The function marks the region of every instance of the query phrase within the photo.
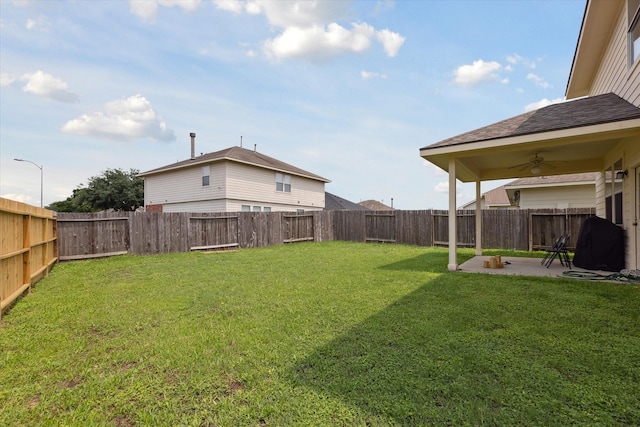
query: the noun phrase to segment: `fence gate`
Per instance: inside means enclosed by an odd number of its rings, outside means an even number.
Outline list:
[[[195,216],[189,218],[189,251],[199,250],[220,249],[238,247],[238,216],[221,216],[217,217],[209,216]]]
[[[304,215],[283,215],[282,219],[283,231],[283,243],[291,243],[303,241],[314,241],[314,224],[313,215],[306,214]]]
[[[381,213],[365,214],[365,242],[396,243],[396,217],[395,213],[383,214]]]
[[[130,230],[129,217],[93,218],[59,218],[57,219],[59,240],[59,260],[72,260],[85,259],[125,254],[129,253],[130,243]]]
[[[460,246],[474,247],[476,238],[475,231],[475,211],[458,211],[456,214],[456,223],[457,245]],[[444,246],[448,245],[449,240],[448,229],[449,217],[448,212],[444,211],[444,213],[440,212],[433,212],[433,219],[432,240],[434,245],[439,245]]]

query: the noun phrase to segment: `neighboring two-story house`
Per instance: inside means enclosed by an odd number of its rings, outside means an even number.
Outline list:
[[[625,258],[627,268],[640,270],[640,133],[640,0],[587,0],[586,7],[565,95],[568,102],[552,105],[530,112],[423,147],[419,152],[422,157],[449,173],[449,271],[457,270],[455,209],[456,205],[456,180],[476,183],[477,216],[476,225],[480,224],[480,181],[563,174],[596,172],[596,214],[620,225],[626,233]],[[481,226],[476,226],[476,254],[481,255]]]
[[[191,132],[191,158],[138,174],[144,179],[144,203],[147,212],[223,212],[256,211],[268,212],[283,211],[312,211],[323,210],[325,203],[325,184],[331,182],[325,178],[252,150],[239,147],[232,147],[212,153],[195,156],[195,134]]]

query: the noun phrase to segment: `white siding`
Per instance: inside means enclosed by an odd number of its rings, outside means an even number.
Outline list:
[[[260,206],[262,211],[265,207],[270,207],[272,211],[320,210],[324,209],[324,182],[291,175],[291,192],[277,192],[275,185],[275,171],[233,162],[215,162],[210,165],[210,186],[202,186],[202,165],[145,177],[145,205],[162,204],[165,212],[189,211],[193,212],[214,211],[223,211],[230,212],[241,211],[241,205]]]
[[[525,209],[556,208],[591,208],[596,206],[596,196],[595,187],[592,183],[591,185],[569,186],[526,188],[520,189],[520,208]]]
[[[307,210],[324,208],[324,182],[313,180],[293,175],[291,177],[291,193],[276,191],[275,179],[276,171],[240,164],[230,163],[228,167],[227,181],[228,185],[227,199],[251,201],[259,204],[286,207],[288,210],[303,209]]]
[[[163,205],[163,212],[223,212],[227,211],[226,206],[226,200],[211,200],[209,201],[193,202],[171,203],[167,203]]]
[[[626,5],[621,8],[607,48],[606,48],[593,82],[589,95],[592,96],[612,92],[640,108],[640,64],[640,59],[636,60],[634,65],[630,68],[628,67],[627,46],[627,34],[628,26]]]
[[[623,160],[623,168],[628,170],[629,174],[623,181],[623,226],[626,238],[625,242],[626,246],[625,250],[626,264],[627,268],[637,269],[640,268],[640,255],[638,252],[638,246],[640,242],[636,242],[636,226],[633,225],[636,219],[636,210],[637,202],[635,192],[635,182],[636,168],[640,168],[640,137],[626,139],[614,147],[607,153],[605,161],[607,165],[612,164],[619,159]],[[605,218],[605,196],[603,180],[599,180],[598,188],[598,204],[597,215]]]
[[[202,165],[192,167],[145,177],[144,180],[145,206],[152,204],[169,204],[222,199],[225,191],[224,180],[226,166],[222,163],[211,164],[210,171],[210,186],[202,186]]]

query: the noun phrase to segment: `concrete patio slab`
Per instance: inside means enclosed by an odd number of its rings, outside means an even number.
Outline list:
[[[561,265],[557,258],[553,261],[549,268],[547,268],[541,264],[542,258],[502,257],[502,262],[505,268],[484,268],[483,263],[491,258],[491,256],[477,256],[465,262],[458,267],[458,271],[472,273],[479,273],[501,275],[513,275],[543,277],[561,277],[564,271],[583,272],[589,274],[597,273],[606,276],[613,274],[610,272],[586,270],[578,268],[572,265],[571,269]]]

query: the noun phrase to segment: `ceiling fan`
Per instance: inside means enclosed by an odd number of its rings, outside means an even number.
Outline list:
[[[512,166],[507,169],[513,169],[518,168],[518,171],[522,171],[526,169],[531,168],[531,174],[537,175],[541,173],[543,168],[555,169],[557,167],[552,163],[559,163],[555,162],[545,161],[544,158],[538,155],[538,152],[534,153],[534,157],[530,158],[528,162]]]

